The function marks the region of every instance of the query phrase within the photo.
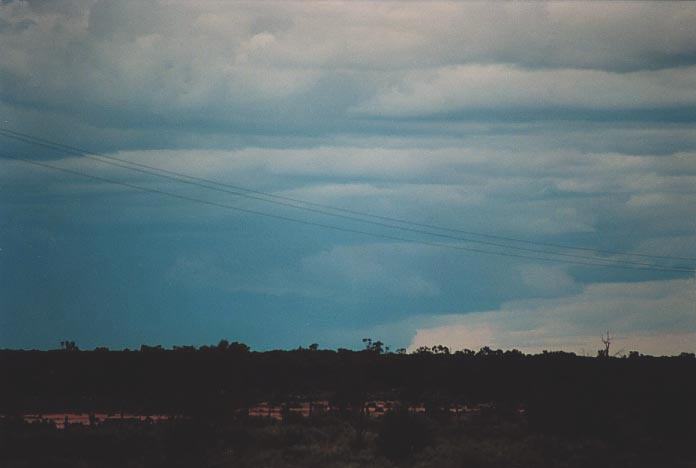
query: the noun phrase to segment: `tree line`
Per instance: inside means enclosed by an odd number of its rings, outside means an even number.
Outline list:
[[[423,404],[432,409],[448,405],[493,402],[498,409],[525,407],[530,426],[551,433],[599,433],[609,437],[659,437],[663,440],[675,440],[696,435],[696,355],[689,353],[671,357],[653,357],[634,352],[620,358],[601,353],[595,358],[563,352],[547,352],[531,355],[515,350],[477,349],[451,352],[446,346],[422,347],[408,354],[404,349],[392,351],[382,342],[366,338],[363,350],[323,350],[315,343],[294,350],[254,351],[242,343],[222,340],[216,345],[198,347],[186,346],[165,347],[142,345],[138,351],[97,349],[83,352],[73,341],[54,351],[0,350],[0,374],[4,379],[0,391],[0,413],[8,415],[29,412],[74,411],[78,412],[123,411],[145,414],[182,414],[207,418],[232,417],[242,409],[260,401],[287,401],[294,398],[327,399],[340,408],[363,404],[367,399],[393,399],[408,404]]]

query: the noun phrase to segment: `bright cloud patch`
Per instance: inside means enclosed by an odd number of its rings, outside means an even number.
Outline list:
[[[515,348],[529,352],[560,349],[592,354],[601,347],[600,336],[608,330],[616,336],[614,351],[636,350],[651,354],[669,354],[696,350],[696,312],[694,308],[694,279],[633,283],[610,283],[589,285],[578,294],[558,298],[507,302],[499,310],[441,317],[434,321],[437,325],[420,328],[411,342],[410,349],[442,343],[454,349],[477,349],[483,346],[506,349]]]

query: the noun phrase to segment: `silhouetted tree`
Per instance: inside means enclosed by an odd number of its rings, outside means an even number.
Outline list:
[[[238,353],[244,354],[249,352],[251,348],[247,345],[243,343],[234,341],[236,342],[229,343],[231,344],[228,347],[228,351]]]
[[[220,340],[217,346],[217,349],[220,351],[227,351],[230,345],[228,341],[229,340],[223,339],[221,340]]]
[[[62,341],[60,342],[61,346],[61,350],[69,352],[75,352],[80,350],[74,341]]]
[[[384,350],[384,343],[380,341],[374,341],[370,338],[363,338],[362,341],[365,346],[365,350],[376,353],[377,354],[381,354]]]
[[[606,336],[602,333],[601,339],[605,349],[598,350],[598,358],[610,358],[610,349],[613,339],[608,330]]]

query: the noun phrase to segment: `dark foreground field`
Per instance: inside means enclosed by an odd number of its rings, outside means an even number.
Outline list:
[[[453,467],[696,467],[696,359],[692,354],[663,359],[632,354],[624,358],[591,358],[562,353],[547,353],[534,356],[484,349],[478,352],[449,353],[444,348],[412,354],[385,353],[373,347],[361,352],[308,349],[255,353],[240,345],[223,343],[215,348],[166,350],[144,347],[142,351],[110,351],[0,352],[0,415],[0,466],[5,467],[354,467],[366,466]],[[26,415],[54,412],[154,414],[170,416],[156,421],[122,419],[71,425],[61,429],[51,422],[28,422]],[[325,410],[307,414],[290,410],[317,401],[325,402]],[[258,416],[259,402],[269,408],[279,408],[272,419]],[[387,410],[376,410],[375,402],[391,402]]]
[[[608,439],[586,435],[578,436],[542,434],[533,430],[522,419],[493,413],[462,421],[392,413],[379,420],[367,420],[360,434],[357,421],[326,417],[282,422],[258,421],[215,423],[193,420],[161,423],[149,426],[112,428],[104,427],[60,430],[38,425],[16,425],[6,422],[3,426],[4,445],[0,457],[0,466],[9,468],[46,466],[57,467],[320,467],[384,467],[401,466],[424,467],[617,467],[696,467],[691,441],[672,442],[644,439],[632,441]]]

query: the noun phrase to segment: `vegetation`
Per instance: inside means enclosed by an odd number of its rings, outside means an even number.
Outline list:
[[[445,347],[423,348],[407,355],[402,349],[392,354],[382,342],[366,340],[364,351],[322,350],[315,344],[292,351],[252,352],[246,345],[221,341],[217,346],[165,348],[145,345],[138,351],[81,351],[73,344],[58,351],[0,351],[0,413],[6,415],[0,422],[0,467],[50,466],[123,467],[275,466],[280,467],[434,466],[441,467],[696,467],[693,439],[696,434],[696,356],[654,357],[632,353],[620,359],[601,352],[597,359],[566,353],[523,354],[517,351],[482,350],[452,352]],[[61,430],[47,424],[25,422],[20,415],[55,411],[95,412],[104,411],[178,415],[173,420],[144,424],[109,424]],[[244,409],[260,401],[285,402],[296,400],[328,399],[338,411],[302,419],[286,413],[282,421],[248,418]],[[365,402],[376,399],[398,401],[401,409],[378,418],[366,416]],[[450,407],[481,404],[481,410],[466,415],[450,411]]]

